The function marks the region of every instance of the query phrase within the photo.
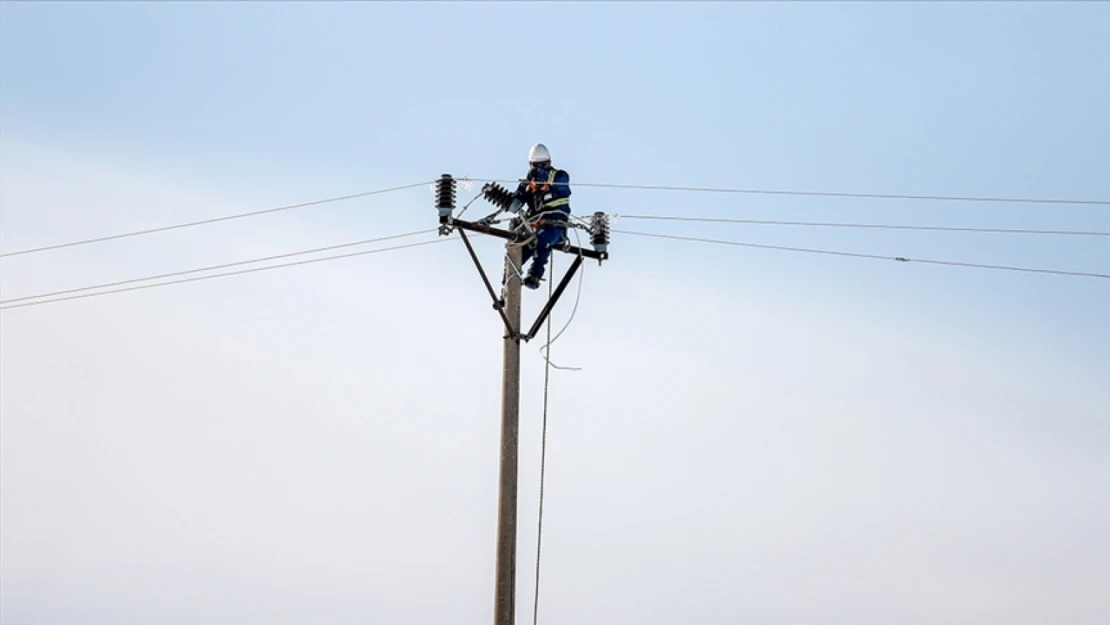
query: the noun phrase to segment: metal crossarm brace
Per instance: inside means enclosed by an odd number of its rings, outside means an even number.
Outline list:
[[[502,318],[508,332],[507,337],[519,342],[520,340],[529,341],[536,335],[582,263],[584,258],[596,259],[600,262],[609,257],[607,252],[587,249],[567,244],[559,246],[553,249],[575,255],[575,259],[547,302],[527,334],[522,334],[513,327],[504,310],[504,303],[496,294],[465,232],[467,230],[500,238],[510,241],[515,241],[519,238],[514,232],[493,227],[485,224],[450,219],[450,225],[456,227],[493,301],[493,306]]]
[[[468,230],[508,240],[517,240],[515,233],[483,224],[456,219],[452,219],[449,224],[461,230]],[[602,261],[609,258],[608,252],[600,252],[596,250],[583,248],[571,245],[560,245],[553,249],[578,256]]]
[[[526,342],[531,340],[536,334],[560,297],[563,292],[582,263],[582,256],[577,256],[565,275],[556,288],[552,296],[545,305],[527,335],[522,336]]]
[[[463,229],[459,229],[459,233],[466,246],[469,253],[493,301],[494,308],[498,311],[504,323],[509,334],[514,340],[518,340],[520,336],[516,329],[513,328],[504,310],[504,304],[497,296],[470,242]]]

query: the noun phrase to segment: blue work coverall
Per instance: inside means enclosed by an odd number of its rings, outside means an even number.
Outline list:
[[[569,174],[564,170],[552,168],[536,167],[529,174],[527,179],[519,184],[514,194],[514,199],[518,199],[528,207],[525,217],[530,220],[538,218],[535,224],[535,238],[522,248],[522,260],[533,259],[528,273],[537,280],[542,277],[553,247],[561,242],[566,236],[566,227],[570,213],[570,198]]]

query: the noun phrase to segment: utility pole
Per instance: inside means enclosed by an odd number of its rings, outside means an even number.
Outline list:
[[[530,341],[535,336],[585,258],[596,259],[599,263],[608,258],[609,220],[603,212],[594,212],[590,226],[570,225],[588,230],[593,250],[570,245],[567,240],[552,249],[577,256],[526,334],[521,331],[521,272],[523,265],[520,243],[530,230],[519,218],[511,219],[509,229],[493,228],[496,216],[509,208],[513,198],[508,191],[494,183],[483,186],[482,193],[485,199],[501,209],[492,215],[474,222],[454,219],[455,197],[455,181],[450,174],[443,174],[435,186],[436,207],[439,213],[439,234],[443,236],[457,230],[471,257],[504,324],[500,462],[499,468],[498,509],[495,579],[495,612],[494,625],[515,625],[515,603],[519,424],[520,361],[520,341]],[[503,297],[499,298],[492,286],[467,235],[467,231],[498,237],[506,240]]]
[[[520,356],[519,334],[521,315],[521,280],[518,273],[521,266],[521,247],[509,241],[506,245],[504,312],[508,320],[508,326],[503,343],[502,407],[496,564],[495,625],[513,625],[515,614],[516,543],[518,474]]]

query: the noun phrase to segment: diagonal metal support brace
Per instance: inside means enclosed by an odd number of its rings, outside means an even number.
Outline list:
[[[565,275],[556,288],[552,296],[545,305],[527,335],[522,337],[526,342],[531,340],[536,334],[571,280],[576,271],[578,270],[582,262],[582,256],[578,255]]]
[[[474,250],[470,242],[463,229],[459,229],[458,231],[467,248],[468,251],[493,301],[493,306],[499,313],[505,325],[510,337],[519,341],[520,336],[518,331],[513,328],[504,310],[504,303],[496,294]]]

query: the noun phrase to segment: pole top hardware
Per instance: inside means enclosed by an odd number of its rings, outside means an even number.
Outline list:
[[[487,183],[482,188],[482,193],[486,200],[499,209],[492,214],[475,222],[455,218],[456,179],[445,173],[435,183],[435,207],[438,212],[440,236],[448,235],[457,229],[493,301],[493,307],[503,319],[508,332],[506,337],[518,342],[532,340],[585,258],[596,259],[599,265],[609,258],[608,246],[610,241],[609,217],[602,211],[595,211],[586,225],[569,223],[567,227],[580,228],[588,232],[592,249],[572,245],[565,238],[562,244],[554,246],[554,250],[572,255],[576,258],[527,333],[523,334],[512,327],[504,309],[504,303],[496,294],[466,234],[469,231],[500,238],[512,243],[518,242],[528,235],[524,220],[517,218],[510,219],[508,228],[498,228],[493,225],[497,216],[509,209],[513,202],[512,194],[496,183]]]

